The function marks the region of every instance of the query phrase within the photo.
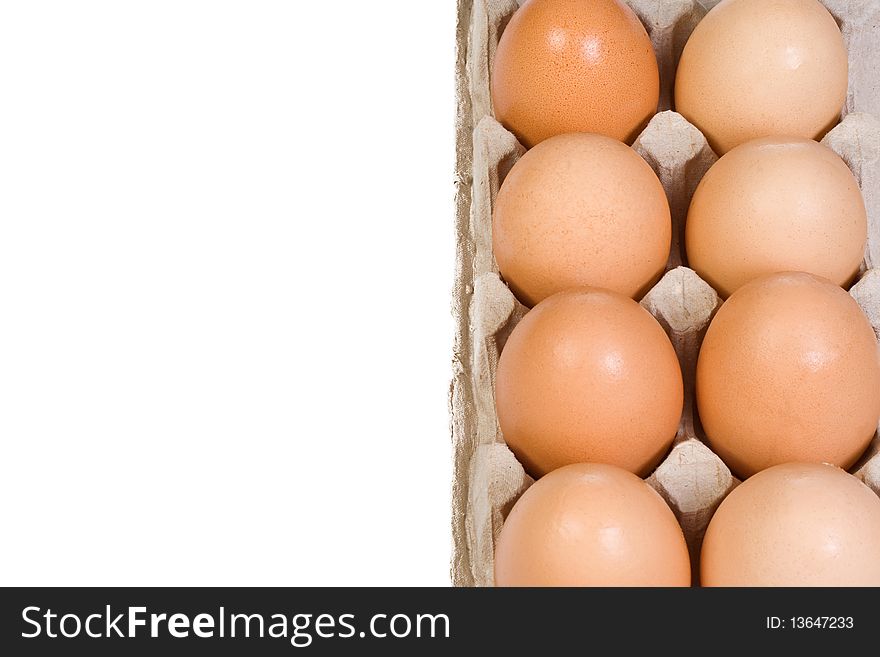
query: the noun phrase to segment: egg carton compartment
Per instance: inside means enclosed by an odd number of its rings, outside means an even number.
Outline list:
[[[520,3],[515,0],[459,0],[457,66],[458,118],[457,147],[457,261],[453,311],[458,323],[453,354],[454,375],[450,392],[451,423],[454,449],[452,582],[458,586],[489,586],[493,584],[494,544],[504,520],[515,501],[533,482],[503,441],[494,406],[495,368],[508,335],[528,309],[519,303],[499,276],[492,252],[491,221],[494,199],[506,174],[526,149],[492,117],[489,77],[497,43],[509,19]],[[673,226],[672,245],[666,273],[640,302],[664,327],[679,357],[685,386],[685,406],[671,452],[646,480],[666,499],[682,525],[695,569],[704,531],[718,504],[739,482],[705,443],[695,410],[694,382],[697,356],[703,336],[721,300],[712,287],[685,265],[683,231],[691,196],[704,173],[717,159],[700,131],[670,109],[676,62],[692,30],[716,0],[631,0],[627,1],[646,27],[660,64],[661,87],[660,110],[632,145],[658,175],[669,200]],[[850,290],[880,337],[880,121],[874,118],[880,109],[880,86],[871,68],[880,49],[880,4],[872,0],[823,0],[842,28],[850,59],[849,90],[841,121],[822,141],[845,160],[860,185],[867,207],[869,236],[860,278]],[[880,495],[880,434],[875,434],[872,445],[851,471]]]

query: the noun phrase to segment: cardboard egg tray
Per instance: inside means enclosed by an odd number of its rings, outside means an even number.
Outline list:
[[[459,0],[457,39],[457,260],[453,307],[457,322],[450,399],[454,448],[452,581],[455,586],[492,586],[494,544],[508,511],[532,481],[506,446],[498,424],[494,403],[494,380],[499,354],[510,331],[526,312],[500,278],[492,252],[491,227],[492,207],[501,182],[524,150],[513,135],[494,120],[488,81],[499,36],[518,5],[517,0]],[[703,174],[717,159],[699,130],[670,109],[676,62],[693,28],[717,0],[627,0],[645,26],[657,54],[661,79],[660,109],[632,146],[653,168],[667,192],[673,223],[672,249],[665,275],[640,302],[665,329],[678,354],[684,378],[686,404],[671,452],[646,481],[664,497],[682,524],[695,568],[705,528],[719,503],[739,482],[706,444],[694,408],[694,380],[697,355],[704,332],[721,302],[714,290],[683,262],[684,224],[690,199]],[[880,75],[874,69],[880,55],[880,3],[876,0],[822,0],[840,26],[848,48],[850,65],[849,88],[841,122],[822,140],[848,164],[862,189],[868,212],[869,236],[861,275],[850,290],[880,336],[880,120]],[[851,472],[880,495],[880,435],[876,434],[872,444]]]

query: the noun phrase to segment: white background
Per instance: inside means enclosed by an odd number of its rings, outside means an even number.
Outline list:
[[[448,585],[451,454],[446,407],[453,325],[449,309],[453,267],[454,0],[411,1],[82,0],[2,3],[0,11],[0,547],[0,585]]]

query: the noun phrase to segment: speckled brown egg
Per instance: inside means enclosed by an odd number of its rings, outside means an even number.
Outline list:
[[[691,202],[686,225],[686,253],[691,266],[724,297],[748,281],[765,274],[783,271],[804,271],[824,277],[839,285],[848,285],[856,275],[863,258],[867,234],[867,215],[859,186],[846,164],[832,150],[811,140],[802,138],[770,137],[748,142],[733,149],[712,166],[698,186]]]
[[[495,582],[497,586],[689,586],[691,577],[689,557],[684,537],[673,513],[658,493],[635,475],[616,467],[596,464],[575,464],[553,471],[530,487],[515,505],[504,524],[496,546],[495,559]]]
[[[671,239],[670,211],[664,189],[651,167],[631,148],[611,138],[592,134],[579,133],[554,136],[529,151],[512,167],[498,194],[493,214],[493,251],[503,277],[520,300],[530,306],[559,291],[578,286],[598,286],[639,298],[660,278],[668,259]]]
[[[513,330],[501,353],[496,376],[496,405],[500,426],[505,441],[530,474],[537,477],[564,465],[582,462],[605,462],[644,476],[651,471],[668,451],[677,429],[683,406],[682,376],[675,351],[662,328],[650,314],[630,298],[606,290],[583,288],[558,293],[537,304]]]
[[[715,151],[721,154],[746,141],[765,136],[784,135],[818,139],[837,123],[846,98],[848,69],[847,54],[841,33],[833,17],[818,0],[722,0],[699,23],[687,42],[680,58],[675,83],[675,109],[702,131]]]
[[[831,465],[800,463],[790,463],[776,466],[756,474],[731,492],[718,508],[708,527],[702,547],[701,562],[701,584],[707,586],[880,586],[880,498],[855,477]]]
[[[496,118],[528,148],[554,135],[570,132],[593,132],[631,143],[656,111],[659,97],[659,77],[657,61],[646,31],[630,8],[621,0],[528,0],[514,15],[504,30],[497,48],[491,78],[491,92]]]
[[[701,348],[696,369],[696,396],[699,414],[709,445],[738,476],[746,477],[774,465],[791,461],[826,462],[848,469],[866,449],[880,421],[880,352],[871,324],[847,292],[829,281],[804,273],[781,273],[759,278],[738,289],[722,306],[709,326]]]

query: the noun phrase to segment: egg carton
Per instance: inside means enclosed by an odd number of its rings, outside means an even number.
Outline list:
[[[494,406],[495,371],[501,350],[512,329],[527,312],[500,278],[492,252],[491,227],[492,207],[501,182],[525,149],[493,116],[488,81],[499,37],[519,3],[515,0],[459,0],[457,34],[457,257],[453,309],[457,321],[450,402],[454,452],[452,581],[455,586],[492,586],[495,542],[506,514],[533,481],[504,443]],[[694,382],[697,356],[705,330],[721,302],[714,289],[684,264],[684,225],[691,196],[704,173],[718,159],[699,130],[670,109],[676,63],[691,31],[716,0],[631,0],[627,1],[646,27],[658,58],[661,81],[660,109],[632,146],[657,173],[669,200],[673,226],[672,247],[666,273],[640,302],[665,329],[680,359],[686,397],[681,422],[670,453],[646,481],[664,497],[681,523],[695,568],[705,528],[719,503],[739,482],[719,457],[707,446],[695,410]],[[822,0],[840,25],[850,56],[849,88],[841,122],[822,141],[842,157],[858,180],[867,206],[869,234],[861,275],[850,291],[880,337],[880,120],[880,79],[871,67],[880,54],[880,3],[875,0]],[[870,448],[851,471],[880,496],[880,434],[876,434]]]

